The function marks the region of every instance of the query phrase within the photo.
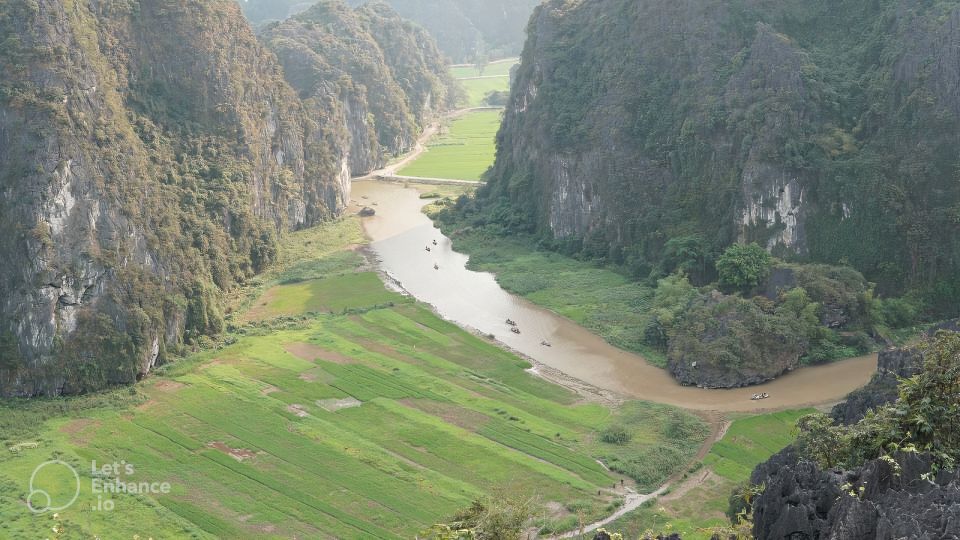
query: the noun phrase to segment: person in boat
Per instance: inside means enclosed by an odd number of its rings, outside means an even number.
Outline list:
[[[438,244],[437,240],[433,240],[432,242],[434,246],[438,245]]]
[[[550,347],[552,347],[551,343],[545,340],[544,339],[541,343],[541,346]]]
[[[508,318],[506,321],[506,324],[510,326],[517,326],[517,323],[514,321]]]
[[[425,246],[425,251],[430,252],[431,252],[431,249],[428,245],[426,248]]]
[[[516,333],[514,334],[519,334],[522,332],[515,326],[511,328],[511,332]]]
[[[439,270],[439,265],[435,263],[434,266],[434,268],[435,270]]]

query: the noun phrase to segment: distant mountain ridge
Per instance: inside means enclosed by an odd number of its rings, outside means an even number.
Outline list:
[[[473,63],[480,57],[497,58],[515,56],[521,51],[525,37],[524,32],[531,13],[540,0],[347,0],[352,6],[387,4],[403,17],[418,23],[430,32],[443,52],[455,63]],[[307,9],[311,3],[300,0],[239,0],[246,14],[254,24],[258,25],[272,21],[281,20]]]
[[[426,123],[439,112],[452,107],[455,96],[455,84],[447,69],[446,62],[433,40],[423,29],[401,18],[384,3],[352,9],[339,0],[322,0],[307,10],[282,22],[270,24],[262,30],[260,38],[278,57],[287,80],[304,101],[308,109],[318,109],[322,115],[333,114],[348,128],[344,136],[349,147],[350,169],[355,172],[368,172],[385,164],[388,157],[406,152],[412,147]]]

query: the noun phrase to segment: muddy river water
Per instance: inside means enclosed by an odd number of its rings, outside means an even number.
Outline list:
[[[420,199],[418,191],[399,184],[370,180],[354,182],[353,199],[376,210],[376,216],[364,218],[364,226],[383,270],[418,300],[432,305],[441,316],[464,327],[495,336],[498,341],[541,363],[594,386],[631,397],[694,409],[731,412],[781,409],[837,402],[851,391],[865,384],[876,369],[876,354],[826,365],[799,369],[767,384],[743,389],[709,390],[681,386],[664,370],[651,365],[640,356],[617,348],[573,322],[501,289],[493,275],[465,269],[468,256],[453,251],[451,244],[421,211],[427,201]],[[772,397],[762,401],[751,401],[750,397],[757,392],[767,392]],[[522,333],[514,335],[505,321],[509,318],[516,322]]]

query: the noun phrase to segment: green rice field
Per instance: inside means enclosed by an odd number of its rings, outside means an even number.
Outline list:
[[[433,139],[428,145],[428,151],[412,163],[399,171],[399,175],[433,178],[468,180],[479,181],[486,170],[493,164],[495,156],[495,136],[500,124],[502,112],[495,110],[471,111],[451,121],[445,131]]]
[[[458,79],[465,91],[467,98],[465,105],[469,107],[481,107],[486,105],[484,100],[489,93],[497,91],[506,92],[510,90],[510,70],[517,62],[508,60],[487,65],[482,74],[475,66],[451,67],[454,78]]]
[[[617,407],[582,401],[571,392],[527,373],[527,362],[436,317],[428,307],[387,290],[356,251],[341,251],[359,235],[356,219],[294,234],[286,243],[283,268],[269,277],[245,312],[229,318],[231,333],[221,344],[164,367],[137,387],[78,398],[0,402],[0,426],[5,449],[0,451],[0,538],[410,538],[482,496],[500,490],[536,497],[546,507],[558,509],[543,518],[557,528],[576,516],[595,520],[616,508],[622,496],[610,488],[623,477],[604,468],[598,458],[624,471],[642,489],[652,488],[689,463],[709,431],[700,419],[675,408],[636,402]],[[35,515],[29,511],[31,471],[52,458],[71,465],[78,472],[80,491],[75,503],[57,512]],[[60,468],[38,476],[52,503],[70,502],[74,478]],[[93,480],[169,484],[167,493],[95,494]],[[598,434],[614,425],[630,438],[621,444],[603,443]],[[93,462],[130,464],[131,469],[106,474],[92,469]]]

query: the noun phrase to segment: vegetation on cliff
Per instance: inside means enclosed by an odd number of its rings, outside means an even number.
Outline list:
[[[956,420],[960,410],[960,334],[942,330],[915,351],[892,351],[887,359],[881,358],[880,375],[902,373],[897,394],[888,403],[881,400],[865,403],[859,393],[852,396],[856,401],[840,411],[860,417],[856,422],[835,425],[833,419],[818,412],[798,420],[799,437],[795,444],[756,468],[750,481],[759,487],[759,497],[752,501],[755,537],[762,538],[780,537],[791,531],[801,531],[809,537],[833,537],[850,530],[863,537],[951,537],[960,532],[950,516],[960,502],[960,433]],[[886,381],[879,379],[870,384],[874,390],[885,388]],[[853,410],[866,405],[868,410]]]
[[[8,0],[0,3],[0,66],[5,75],[0,82],[0,225],[6,233],[0,239],[0,394],[31,395],[81,392],[109,385],[132,383],[171,354],[182,352],[224,329],[224,300],[241,284],[275,261],[279,236],[336,216],[347,203],[351,162],[360,159],[350,146],[372,122],[339,114],[356,104],[354,97],[333,87],[359,88],[336,71],[325,72],[311,82],[331,89],[299,99],[273,53],[259,43],[234,1],[135,0],[104,3]],[[406,130],[413,138],[419,117],[447,103],[448,75],[436,47],[423,32],[380,8],[368,8],[348,20],[380,28],[383,38],[397,45],[380,49],[372,38],[363,50],[383,53],[361,67],[377,63],[364,82],[363,92],[389,87],[391,101],[408,105],[374,126],[386,134]],[[337,56],[333,45],[329,57],[345,61],[349,48]]]
[[[942,332],[920,348],[921,366],[917,374],[900,381],[898,397],[894,403],[876,407],[857,423],[849,425],[834,425],[834,420],[827,415],[817,414],[802,418],[798,424],[801,434],[797,442],[797,448],[801,455],[814,461],[824,469],[857,467],[870,460],[903,452],[921,452],[932,456],[935,467],[953,470],[960,460],[960,425],[956,420],[960,414],[960,333]]]
[[[910,293],[926,316],[954,315],[960,302],[960,249],[956,209],[959,198],[955,146],[960,124],[960,104],[952,91],[957,75],[949,66],[958,52],[947,45],[957,34],[960,2],[920,3],[895,0],[872,2],[696,2],[607,0],[600,2],[554,0],[537,8],[498,142],[498,161],[477,201],[487,222],[505,225],[508,233],[532,233],[570,253],[627,268],[633,275],[654,280],[684,267],[696,285],[715,281],[718,258],[730,244],[756,242],[786,260],[851,266],[862,272],[884,298]]]
[[[624,268],[556,253],[559,244],[528,235],[505,233],[515,223],[512,213],[500,212],[490,219],[470,196],[455,201],[437,202],[429,210],[447,235],[453,239],[456,249],[470,254],[469,264],[473,269],[494,272],[502,287],[575,320],[619,347],[643,354],[651,363],[668,368],[682,383],[710,387],[733,387],[762,383],[803,365],[818,364],[865,354],[877,346],[877,337],[896,334],[890,329],[912,325],[915,318],[901,315],[902,307],[912,305],[906,300],[877,300],[868,281],[851,267],[787,263],[771,258],[758,248],[734,246],[724,255],[739,276],[752,275],[749,288],[726,289],[716,282],[697,287],[683,270],[649,283],[632,279]],[[696,273],[696,264],[684,268]],[[757,256],[742,257],[744,252]]]

